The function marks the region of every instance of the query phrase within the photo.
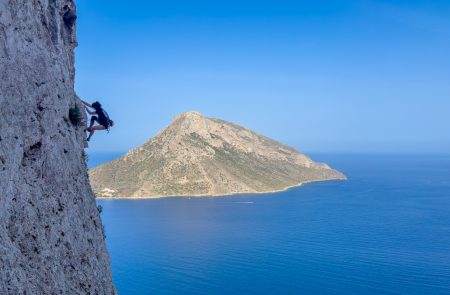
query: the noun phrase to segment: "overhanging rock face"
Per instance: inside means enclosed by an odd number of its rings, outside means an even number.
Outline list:
[[[76,15],[73,3],[66,0],[0,0],[0,294],[116,294],[112,281],[109,258],[105,245],[103,228],[88,179],[84,153],[85,138],[83,128],[85,117],[74,90],[74,49],[76,45]]]

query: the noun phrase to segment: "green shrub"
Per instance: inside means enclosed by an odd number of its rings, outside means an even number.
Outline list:
[[[69,119],[71,123],[75,126],[79,126],[82,120],[82,117],[81,112],[78,106],[76,104],[75,106],[70,108],[69,111]]]

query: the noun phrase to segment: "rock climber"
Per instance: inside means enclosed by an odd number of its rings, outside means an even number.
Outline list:
[[[90,120],[90,124],[86,131],[90,133],[87,139],[89,142],[95,131],[106,130],[109,132],[109,129],[114,126],[114,122],[109,117],[106,111],[102,108],[101,104],[97,101],[91,104],[81,100],[84,105],[87,112],[92,116]],[[96,121],[99,125],[94,126]],[[91,111],[92,108],[95,111]]]

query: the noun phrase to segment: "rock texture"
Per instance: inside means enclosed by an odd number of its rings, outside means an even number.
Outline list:
[[[116,294],[112,281],[109,258],[105,245],[103,228],[88,179],[84,155],[85,136],[83,132],[84,116],[80,110],[79,101],[74,92],[74,49],[76,45],[75,30],[76,12],[72,2],[64,0],[0,0],[0,294]]]
[[[345,179],[344,175],[323,164],[316,163],[304,155],[289,147],[257,134],[245,128],[222,120],[207,118],[196,112],[182,114],[176,117],[172,124],[142,146],[135,149],[120,158],[91,170],[90,175],[92,187],[98,197],[116,197],[120,198],[135,197],[184,196],[210,196],[243,193],[257,193],[278,191],[307,182],[336,179]]]

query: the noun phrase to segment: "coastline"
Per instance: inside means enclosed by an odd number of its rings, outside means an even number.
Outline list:
[[[244,195],[252,195],[271,194],[283,192],[287,191],[291,189],[300,187],[306,184],[319,182],[332,181],[343,181],[347,180],[347,177],[340,179],[339,178],[333,179],[328,179],[307,181],[278,190],[267,191],[263,192],[240,192],[224,194],[208,194],[186,195],[164,195],[158,196],[136,197],[96,197],[95,200],[144,200],[153,199],[174,198],[190,198],[188,197],[197,198],[209,198],[228,197]]]

